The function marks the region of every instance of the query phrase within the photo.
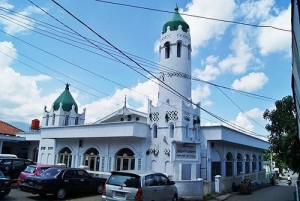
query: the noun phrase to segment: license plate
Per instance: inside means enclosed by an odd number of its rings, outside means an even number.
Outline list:
[[[124,197],[125,196],[125,192],[121,192],[117,191],[115,192],[115,196]]]

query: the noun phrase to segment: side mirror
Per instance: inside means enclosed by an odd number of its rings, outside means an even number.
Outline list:
[[[170,181],[169,184],[170,185],[175,185],[175,182],[174,181]]]

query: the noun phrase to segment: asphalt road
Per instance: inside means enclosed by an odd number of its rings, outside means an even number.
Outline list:
[[[281,181],[278,185],[266,187],[258,190],[253,191],[250,195],[243,195],[239,194],[231,196],[225,201],[294,201],[294,196],[295,186],[288,186],[285,181]]]
[[[41,197],[38,195],[34,195],[30,193],[24,192],[18,189],[12,189],[12,190],[9,195],[5,196],[1,201],[37,201],[35,200],[43,201],[56,200],[54,196],[50,195],[48,195],[45,197]],[[90,194],[86,194],[82,195],[74,195],[67,197],[66,201],[101,201],[101,197],[100,195]]]

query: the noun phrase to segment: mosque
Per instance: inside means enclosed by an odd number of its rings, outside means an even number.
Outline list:
[[[68,83],[64,90],[49,109],[45,106],[39,132],[20,133],[19,136],[24,137],[29,144],[29,157],[41,164],[52,164],[63,163],[70,167],[87,166],[91,172],[109,172],[113,170],[148,170],[164,172],[177,181],[183,180],[192,181],[200,178],[208,182],[213,182],[216,175],[221,175],[224,179],[228,178],[228,185],[247,176],[255,181],[265,178],[265,172],[263,168],[263,151],[269,148],[269,143],[257,137],[223,126],[201,126],[200,103],[194,104],[191,98],[191,61],[191,43],[190,28],[178,12],[177,7],[171,19],[164,24],[161,36],[159,50],[159,62],[161,66],[167,66],[172,70],[167,73],[161,73],[157,105],[153,105],[151,100],[148,100],[148,112],[144,113],[124,106],[115,112],[91,124],[85,124],[86,108],[81,112],[71,94]]]

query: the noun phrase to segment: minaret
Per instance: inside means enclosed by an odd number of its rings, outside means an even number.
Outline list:
[[[76,125],[80,125],[84,124],[85,116],[85,108],[83,113],[81,114],[78,113],[78,108],[77,104],[71,94],[69,90],[69,84],[66,84],[65,90],[62,93],[54,102],[52,106],[50,111],[47,111],[47,109],[45,105],[42,124],[42,127],[48,127],[63,126]]]
[[[172,104],[182,101],[182,99],[170,91],[173,89],[188,99],[192,98],[191,97],[191,82],[190,78],[191,72],[191,39],[189,30],[189,26],[184,20],[178,12],[178,7],[176,7],[174,13],[172,17],[169,21],[164,24],[161,37],[159,50],[160,58],[160,70],[161,74],[159,79],[167,85],[160,84],[159,89],[158,100],[159,98],[159,104],[165,103]],[[169,85],[172,89],[168,88]]]

